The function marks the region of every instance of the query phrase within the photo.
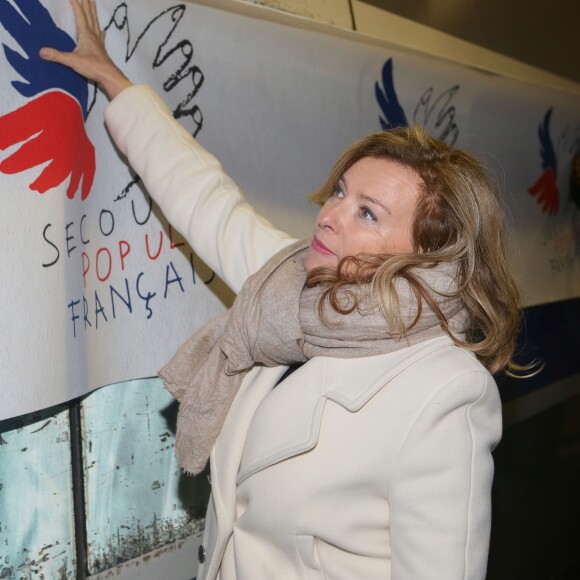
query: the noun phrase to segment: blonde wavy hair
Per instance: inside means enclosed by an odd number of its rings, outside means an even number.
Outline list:
[[[423,299],[439,317],[441,326],[458,346],[472,351],[492,374],[502,371],[515,377],[527,368],[512,361],[520,319],[520,293],[508,266],[505,239],[505,213],[496,187],[482,164],[473,156],[430,137],[417,127],[404,127],[372,134],[354,143],[338,159],[321,189],[309,197],[321,206],[334,193],[343,174],[356,162],[366,157],[389,159],[413,170],[423,181],[412,225],[413,252],[393,255],[348,257],[342,260],[337,270],[316,267],[308,276],[308,286],[327,284],[324,296],[338,312],[352,311],[358,305],[350,303],[346,308],[340,301],[340,290],[348,284],[369,283],[393,335],[405,335],[419,319]],[[451,333],[446,319],[412,270],[436,266],[440,262],[456,262],[458,266],[457,294],[463,302],[471,320],[466,340],[461,340]],[[408,327],[404,327],[394,286],[396,277],[402,277],[410,283],[418,302],[417,317]]]

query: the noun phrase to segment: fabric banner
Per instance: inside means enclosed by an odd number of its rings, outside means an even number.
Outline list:
[[[337,155],[356,138],[394,125],[419,123],[431,134],[479,155],[497,177],[508,207],[513,233],[513,266],[522,284],[527,306],[580,296],[580,111],[577,95],[516,81],[318,25],[310,27],[303,19],[265,20],[193,3],[162,0],[99,0],[98,9],[111,55],[133,81],[150,83],[163,97],[181,123],[221,160],[227,172],[238,182],[256,208],[278,226],[297,236],[309,236],[316,210],[306,195],[319,187]],[[224,309],[230,299],[222,285],[163,218],[139,181],[114,148],[103,124],[104,96],[80,77],[58,65],[46,63],[37,56],[40,46],[74,49],[74,21],[69,4],[60,0],[0,0],[0,169],[2,245],[0,255],[2,278],[0,360],[3,375],[0,420],[73,399],[99,386],[155,374],[187,336]]]

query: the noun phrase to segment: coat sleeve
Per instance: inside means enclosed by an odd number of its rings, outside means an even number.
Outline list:
[[[452,379],[431,398],[422,409],[399,451],[388,490],[390,514],[392,565],[392,580],[483,580],[486,576],[491,517],[491,489],[494,467],[491,453],[501,436],[501,404],[494,379],[483,369],[465,373]]]
[[[148,191],[169,221],[187,240],[192,249],[237,293],[247,277],[259,269],[269,258],[294,240],[254,211],[244,198],[236,184],[225,174],[219,161],[202,147],[174,118],[159,96],[148,85],[136,85],[121,92],[108,106],[105,112],[106,123],[113,140],[142,180]]]

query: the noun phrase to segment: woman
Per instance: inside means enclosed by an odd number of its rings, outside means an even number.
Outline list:
[[[490,494],[493,472],[491,452],[501,436],[501,405],[492,374],[510,368],[518,319],[517,292],[507,267],[502,237],[502,211],[488,177],[475,159],[411,128],[374,134],[353,145],[337,162],[323,188],[313,198],[322,205],[310,241],[297,242],[254,213],[218,162],[173,120],[171,113],[147,86],[132,86],[105,53],[94,2],[72,0],[78,31],[78,48],[71,54],[43,48],[42,57],[70,66],[102,87],[112,100],[105,113],[109,131],[171,223],[185,235],[194,249],[239,294],[231,311],[202,329],[179,352],[161,374],[181,403],[176,450],[186,471],[200,472],[210,455],[212,491],[207,517],[198,578],[269,580],[273,578],[428,579],[485,578],[490,527]],[[285,378],[288,364],[305,363]]]

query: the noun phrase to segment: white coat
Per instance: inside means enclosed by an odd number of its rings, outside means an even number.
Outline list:
[[[485,579],[490,527],[490,499],[493,468],[491,452],[501,437],[501,405],[494,380],[472,354],[454,345],[447,337],[439,337],[388,354],[355,359],[314,358],[273,389],[286,367],[254,368],[245,378],[211,454],[212,494],[208,508],[203,544],[205,553],[198,578],[226,580],[319,579],[372,580]],[[147,86],[136,86],[122,92],[106,109],[106,121],[112,136],[173,226],[180,230],[200,256],[235,290],[272,255],[293,240],[254,212],[216,160],[173,120],[171,113]]]

